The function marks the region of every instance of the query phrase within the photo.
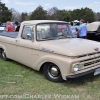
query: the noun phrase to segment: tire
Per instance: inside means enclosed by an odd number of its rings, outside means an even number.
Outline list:
[[[3,50],[1,50],[1,58],[6,61],[9,59],[6,57],[6,52]]]
[[[44,76],[45,76],[47,80],[55,82],[62,82],[63,80],[61,75],[60,70],[57,65],[56,65],[52,63],[48,63],[44,65],[43,70]]]

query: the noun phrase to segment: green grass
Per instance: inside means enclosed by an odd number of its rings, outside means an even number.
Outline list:
[[[45,95],[50,96],[46,98],[47,99],[41,97],[39,98],[35,98],[31,99],[27,98],[17,99],[18,98],[6,99],[7,98],[1,99],[0,97],[0,100],[100,100],[100,75],[93,78],[88,78],[84,80],[78,81],[79,80],[73,81],[65,81],[61,83],[57,83],[51,82],[45,79],[45,78],[42,73],[36,71],[18,63],[13,61],[3,61],[1,58],[0,60],[0,95],[18,95],[29,94],[35,96],[36,94],[36,96],[40,95],[44,96]],[[67,98],[69,99],[63,97],[57,98],[54,97],[54,94],[58,94],[62,96],[67,96],[71,95],[70,96],[74,95],[78,96],[79,94],[79,99]],[[18,75],[20,76],[15,76]]]

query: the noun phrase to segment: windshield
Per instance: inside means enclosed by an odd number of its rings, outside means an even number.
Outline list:
[[[49,23],[47,24],[38,24],[36,28],[37,38],[38,41],[45,40],[56,39],[69,38],[73,37],[72,32],[71,32],[69,24],[65,23]]]

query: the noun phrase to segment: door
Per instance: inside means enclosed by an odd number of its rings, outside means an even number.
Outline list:
[[[16,51],[17,55],[16,53],[17,57],[16,55],[16,61],[17,61],[29,67],[31,67],[32,63],[32,46],[34,39],[34,26],[32,25],[24,25],[23,28],[21,38],[20,38],[16,40],[17,44],[17,50]]]

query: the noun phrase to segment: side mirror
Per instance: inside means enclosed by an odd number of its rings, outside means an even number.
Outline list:
[[[31,40],[32,38],[32,36],[29,32],[27,35],[27,38]]]

